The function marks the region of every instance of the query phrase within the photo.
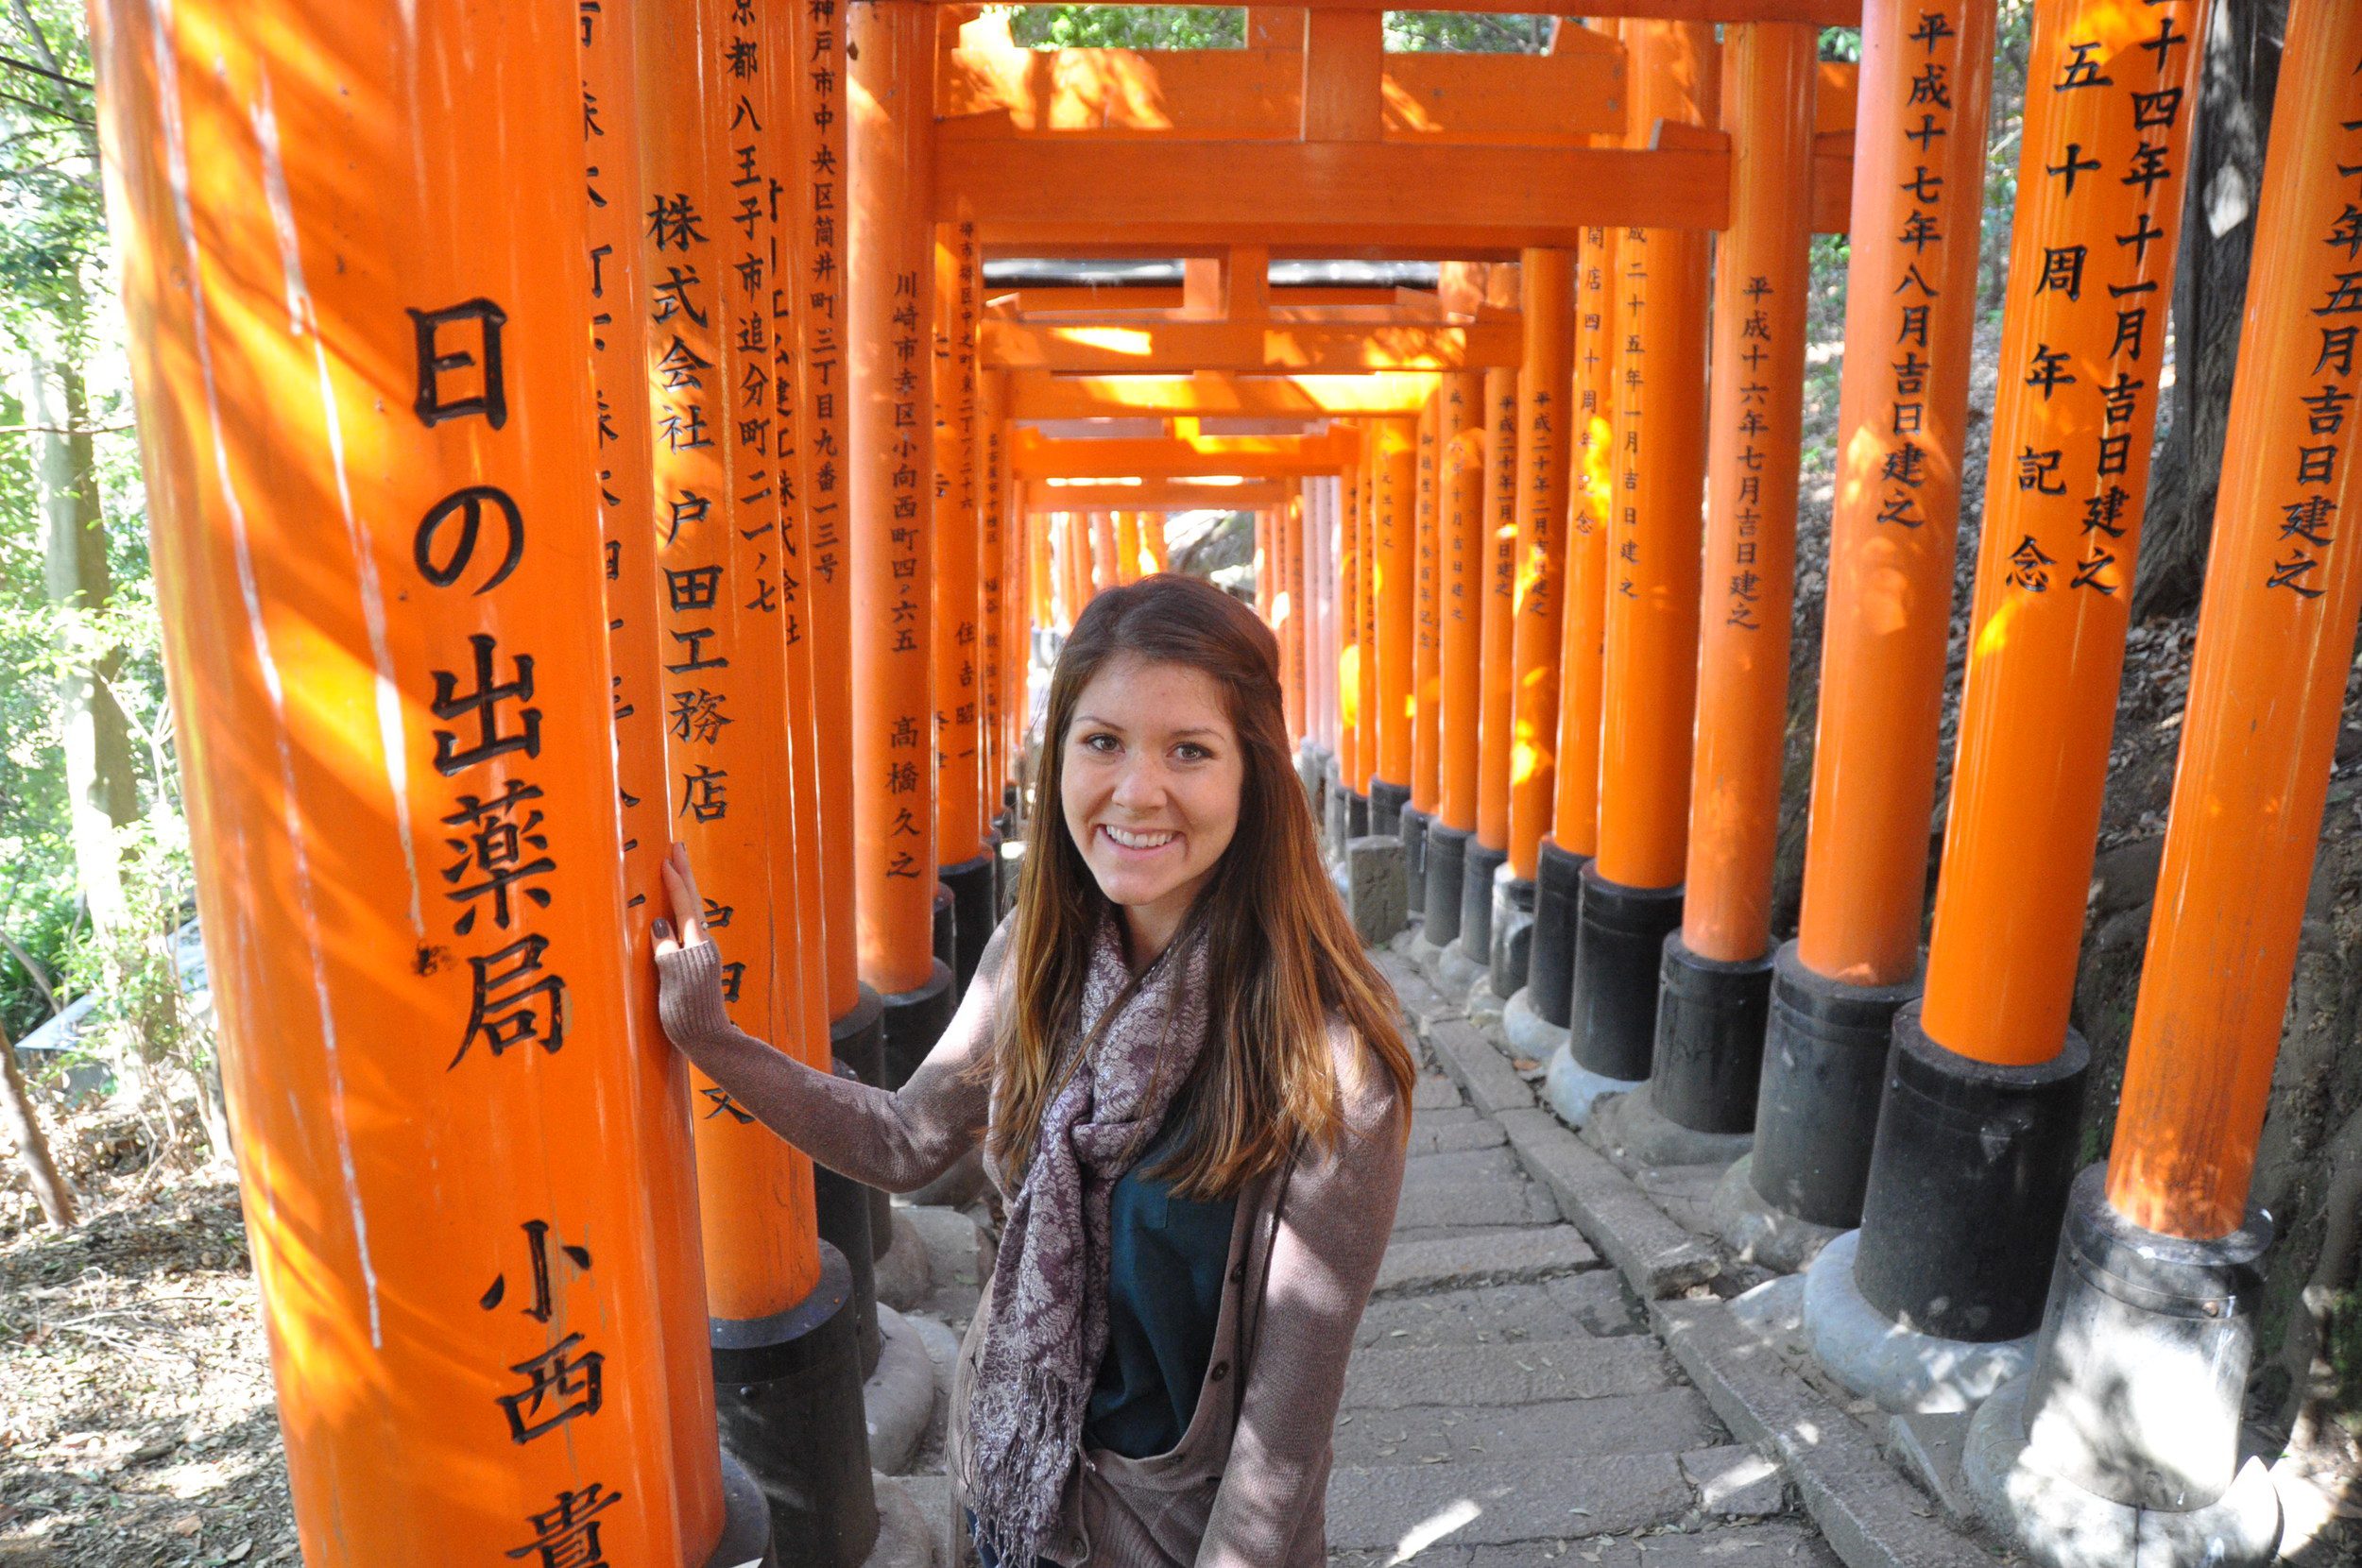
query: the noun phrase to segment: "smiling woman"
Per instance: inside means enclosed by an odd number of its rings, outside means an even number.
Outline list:
[[[1063,649],[1052,681],[1040,789],[1063,817],[1030,846],[1017,911],[987,948],[957,1018],[904,1086],[893,1093],[821,1074],[730,1028],[685,855],[676,853],[671,898],[680,935],[659,943],[667,1032],[739,1104],[832,1169],[899,1191],[923,1185],[981,1140],[1009,1216],[989,1287],[974,1316],[954,1380],[948,1458],[985,1568],[1062,1564],[1311,1568],[1326,1561],[1324,1499],[1345,1362],[1391,1228],[1403,1168],[1412,1068],[1389,988],[1363,953],[1326,877],[1284,730],[1275,638],[1244,605],[1201,579],[1161,572],[1093,598]]]

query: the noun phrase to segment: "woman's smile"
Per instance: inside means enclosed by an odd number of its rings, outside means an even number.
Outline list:
[[[1181,836],[1176,832],[1168,830],[1128,829],[1110,824],[1101,824],[1099,831],[1121,851],[1129,855],[1144,857],[1172,845]]]

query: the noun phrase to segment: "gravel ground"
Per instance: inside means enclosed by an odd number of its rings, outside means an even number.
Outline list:
[[[139,1568],[294,1561],[297,1551],[261,1317],[233,1180],[223,1169],[176,1170],[154,1166],[136,1124],[90,1114],[70,1121],[59,1151],[83,1204],[84,1224],[64,1236],[41,1225],[28,1208],[9,1215],[0,1192],[0,1568]]]

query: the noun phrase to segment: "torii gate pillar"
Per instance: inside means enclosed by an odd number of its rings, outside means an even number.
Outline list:
[[[1840,1381],[1890,1408],[1967,1408],[2027,1365],[2068,1198],[2089,1050],[2068,1021],[2106,776],[2155,414],[2161,301],[2171,295],[2203,20],[2204,0],[2166,0],[2131,11],[2107,0],[2038,0],[2011,263],[2034,286],[2013,293],[2005,316],[1993,441],[2006,461],[1989,473],[1957,754],[1923,1001],[1897,1014],[1859,1229],[1815,1258],[1806,1321],[1821,1362]],[[2069,196],[2066,169],[2093,157],[2137,177],[2079,181]],[[2064,257],[2078,267],[2070,289],[2055,269]],[[2168,27],[2181,47],[2155,46]]]
[[[2272,1220],[2250,1202],[2251,1175],[2282,1032],[2362,597],[2362,554],[2325,522],[2362,507],[2355,400],[2362,387],[2350,321],[2354,315],[2350,171],[2362,160],[2362,9],[2332,0],[2293,4],[2257,213],[2256,248],[2178,770],[2112,1153],[2074,1184],[2033,1373],[1987,1400],[1971,1430],[1968,1480],[1983,1515],[2047,1568],[2077,1560],[2262,1565],[2274,1558],[2281,1519],[2271,1481],[2258,1459],[2238,1460],[2240,1424]]]

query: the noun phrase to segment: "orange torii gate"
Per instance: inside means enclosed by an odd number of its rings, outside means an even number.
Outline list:
[[[2041,0],[1959,771],[1924,1005],[1913,998],[1963,420],[1993,0],[1543,0],[1624,21],[1562,27],[1537,56],[1387,55],[1375,0],[1257,9],[1243,51],[1018,50],[1002,18],[918,0],[748,19],[695,0],[692,26],[624,0],[520,9],[418,1],[517,155],[472,184],[440,125],[382,109],[435,74],[382,7],[97,0],[111,201],[127,233],[127,297],[210,940],[306,1549],[322,1562],[516,1537],[596,1510],[616,1557],[683,1564],[761,1556],[717,1458],[715,1421],[770,1482],[788,1560],[858,1562],[876,1530],[859,1414],[857,1220],[656,1042],[645,963],[652,846],[690,840],[745,967],[732,1004],[786,1052],[859,1057],[882,1008],[905,1072],[939,1031],[958,966],[999,911],[991,824],[1021,769],[1028,622],[1161,562],[1153,517],[1169,508],[1258,513],[1280,675],[1331,822],[1381,826],[1405,802],[1488,895],[1504,861],[1512,886],[1580,871],[1567,1053],[1687,1133],[1740,1137],[1771,936],[1766,903],[1793,478],[1799,244],[1854,220],[1837,525],[1803,931],[1773,962],[1757,1162],[1727,1183],[1754,1234],[1811,1241],[1808,1320],[1825,1365],[1891,1406],[1981,1396],[2024,1368],[1978,1419],[2014,1467],[1984,1505],[2021,1531],[2028,1486],[2199,1519],[2247,1553],[2232,1478],[2256,1261],[2267,1228],[2246,1206],[2361,574],[2338,549],[2353,470],[2351,176],[2362,20],[2340,0],[2297,0],[2162,904],[2114,1153],[2069,1194],[2080,1044],[2065,1025],[2172,272],[2203,0]],[[987,262],[1091,254],[1181,264],[1175,284],[984,286]],[[1293,258],[1448,260],[1434,287],[1274,286]],[[766,83],[746,142],[732,102],[694,94],[717,42],[807,63]],[[1885,1385],[1846,1353],[1943,1334],[1944,1390]],[[1857,138],[1855,74],[1811,59],[1810,26],[1864,26]],[[2156,1322],[2204,1320],[2193,1355],[2147,1382]],[[612,159],[586,202],[582,102],[594,82]],[[469,882],[510,826],[556,847]],[[1467,980],[1498,929],[1489,895],[1461,934]],[[357,115],[314,57],[359,62]],[[1544,984],[1540,961],[1497,973],[1497,999]],[[586,1118],[610,1130],[596,1161],[568,1162]],[[677,113],[635,113],[635,87],[676,89]],[[731,179],[760,175],[783,199],[735,202]],[[531,1181],[481,1150],[529,1146]]]

